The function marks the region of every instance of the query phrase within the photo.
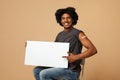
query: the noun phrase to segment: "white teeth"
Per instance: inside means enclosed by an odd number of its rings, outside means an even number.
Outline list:
[[[65,23],[65,25],[68,25],[68,23]]]

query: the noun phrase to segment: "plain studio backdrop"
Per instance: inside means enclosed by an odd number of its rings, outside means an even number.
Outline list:
[[[120,46],[119,48],[120,42],[120,11],[120,0],[0,0],[0,72],[0,80],[34,80],[34,77],[32,71],[34,67],[35,66],[28,66],[24,65],[25,51],[25,41],[29,40],[48,41],[54,41],[56,36],[63,28],[59,26],[56,22],[54,14],[56,10],[60,8],[64,8],[70,6],[75,7],[77,12],[79,16],[79,20],[77,25],[75,27],[79,29],[82,29],[98,49],[98,54],[97,54],[92,57],[86,59],[85,68],[85,75],[84,73],[85,80],[120,80],[120,61],[120,57],[119,59],[120,53]]]

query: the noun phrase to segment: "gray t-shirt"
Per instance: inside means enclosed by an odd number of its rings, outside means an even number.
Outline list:
[[[68,31],[61,31],[57,36],[55,42],[69,42],[70,43],[69,52],[75,54],[80,54],[82,49],[82,45],[79,39],[79,35],[81,31],[82,33],[82,31],[75,28],[72,28]],[[69,68],[73,70],[74,71],[80,71],[81,67],[80,69],[80,64],[81,60],[77,60],[79,61],[76,61],[72,63],[68,63]]]

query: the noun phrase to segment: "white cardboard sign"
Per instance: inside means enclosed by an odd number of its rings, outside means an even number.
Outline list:
[[[62,56],[68,56],[67,52],[69,51],[69,43],[56,42],[52,42],[36,41],[27,41],[26,51],[25,56],[25,65],[40,66],[52,67],[67,68],[68,66],[68,60],[66,58],[62,58]]]

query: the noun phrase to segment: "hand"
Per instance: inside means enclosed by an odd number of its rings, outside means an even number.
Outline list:
[[[63,58],[67,58],[70,63],[75,62],[77,59],[77,55],[72,54],[74,53],[69,53],[68,52],[69,56],[63,56]]]

